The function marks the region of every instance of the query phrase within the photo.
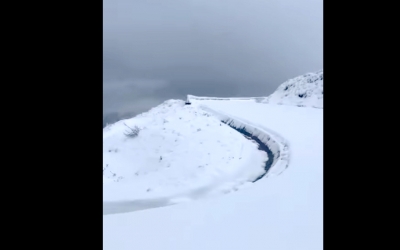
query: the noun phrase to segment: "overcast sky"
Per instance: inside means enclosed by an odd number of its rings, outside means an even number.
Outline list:
[[[266,96],[272,93],[280,84],[289,79],[309,72],[313,72],[323,68],[323,0],[103,0],[103,116],[111,115],[136,114],[146,111],[168,99],[185,99],[187,94],[224,97],[235,96]]]

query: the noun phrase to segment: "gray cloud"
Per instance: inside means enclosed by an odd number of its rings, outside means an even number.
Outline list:
[[[103,115],[115,113],[135,114],[145,111],[167,99],[174,98],[185,99],[187,94],[214,96],[265,96],[270,94],[283,82],[290,78],[309,72],[316,71],[323,68],[322,38],[323,24],[322,0],[208,0],[103,0],[103,90]]]

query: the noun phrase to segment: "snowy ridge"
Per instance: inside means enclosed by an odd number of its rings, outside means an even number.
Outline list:
[[[314,73],[308,73],[301,76],[296,77],[285,82],[279,86],[275,92],[260,102],[265,103],[283,105],[296,105],[300,107],[304,107],[323,108],[323,71],[321,70]]]
[[[283,137],[279,135],[275,132],[262,126],[253,124],[250,122],[240,118],[229,115],[229,116],[220,111],[214,110],[204,105],[199,104],[199,107],[206,111],[215,115],[222,121],[238,129],[245,129],[246,131],[260,139],[264,143],[265,143],[272,152],[274,157],[272,165],[265,177],[281,174],[288,166],[290,157],[289,148],[289,144]]]

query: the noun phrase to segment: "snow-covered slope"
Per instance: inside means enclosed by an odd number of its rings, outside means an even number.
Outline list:
[[[177,196],[172,200],[178,205],[166,206],[172,203],[162,199],[154,199],[112,204],[124,212],[138,210],[129,208],[132,204],[146,210],[127,213],[110,214],[103,216],[103,249],[119,249],[174,250],[184,249],[199,250],[209,249],[252,250],[270,249],[279,250],[323,250],[323,118],[323,110],[314,108],[258,103],[254,100],[208,100],[202,98],[192,101],[192,105],[183,107],[183,102],[170,101],[144,115],[124,121],[130,126],[136,125],[143,129],[137,138],[126,139],[122,132],[125,126],[121,123],[105,129],[104,135],[105,155],[104,162],[115,166],[113,171],[117,171],[116,163],[123,162],[124,168],[118,175],[125,177],[117,182],[104,183],[104,188],[110,190],[114,185],[120,188],[114,195],[119,196],[122,191],[122,180],[128,183],[134,183],[137,178],[147,178],[144,174],[137,177],[132,177],[129,163],[134,163],[131,154],[141,147],[149,147],[137,154],[147,155],[149,164],[143,159],[144,166],[134,168],[143,171],[149,166],[148,179],[144,182],[169,187],[160,181],[164,176],[156,176],[156,170],[167,172],[159,161],[159,155],[170,162],[174,159],[185,158],[185,162],[201,162],[209,153],[215,155],[207,163],[219,161],[211,167],[218,169],[214,180],[228,183],[233,175],[228,169],[231,164],[238,164],[233,168],[239,171],[248,168],[255,170],[261,166],[252,167],[251,163],[259,164],[266,156],[255,152],[255,156],[260,158],[247,165],[241,165],[238,161],[234,162],[232,158],[240,155],[243,136],[227,126],[219,125],[218,119],[229,119],[238,124],[250,124],[254,131],[264,131],[281,144],[280,138],[290,146],[290,158],[289,165],[283,173],[263,178],[244,189],[226,195],[208,196],[187,203],[184,196]],[[200,186],[208,185],[207,181],[203,182],[201,177],[208,178],[206,173],[195,170],[197,163],[187,168],[181,165],[176,165],[176,180],[184,180],[192,173],[198,173],[196,178],[191,179]],[[180,145],[173,144],[178,130],[183,132],[186,143]],[[254,158],[251,151],[259,152],[252,142],[248,141],[247,157]],[[143,191],[134,194],[134,197],[150,198]],[[192,188],[192,184],[186,183],[179,191]],[[157,148],[164,140],[168,141],[168,146]],[[201,126],[201,136],[196,137],[198,126]],[[118,147],[117,152],[108,152],[109,148]],[[221,157],[232,159],[228,165]],[[107,173],[107,180],[117,180]],[[202,139],[204,144],[207,138],[207,145],[196,144]],[[128,189],[125,197],[129,196],[133,189]],[[210,127],[215,122],[209,130],[203,129],[208,123]],[[225,146],[220,145],[214,141],[225,142]],[[162,132],[167,124],[172,124],[164,129],[170,132]],[[141,191],[148,186],[138,186]],[[285,158],[286,154],[280,154],[279,158]],[[174,194],[173,188],[166,193]],[[197,141],[192,146],[188,141]],[[144,209],[150,207],[159,207],[155,209]],[[149,177],[154,175],[156,182]],[[169,120],[164,125],[163,119]],[[169,155],[166,150],[173,150]],[[135,156],[138,162],[141,157]],[[181,175],[178,171],[186,172]],[[187,146],[190,150],[184,151]],[[160,150],[154,155],[156,149]]]
[[[186,106],[182,100],[169,100],[147,112],[130,119],[123,120],[105,128],[103,132],[103,200],[107,202],[107,206],[114,206],[110,202],[120,201],[147,200],[159,205],[159,199],[174,199],[178,198],[195,199],[209,194],[224,193],[249,185],[252,181],[265,172],[263,167],[268,158],[265,152],[257,150],[258,145],[247,139],[220,121],[217,116],[196,106]],[[139,136],[132,138],[127,137],[124,132],[136,126],[140,129]],[[106,213],[110,213],[111,209],[105,207]],[[137,209],[132,207],[132,211]]]
[[[276,104],[291,105],[311,107],[318,108],[323,108],[323,72],[322,70],[315,73],[311,73],[305,74],[289,80],[280,85],[275,92],[266,98],[261,102],[265,103]]]
[[[319,71],[294,78],[284,83],[269,97],[228,98],[187,96],[192,105],[185,105],[184,101],[170,100],[136,117],[118,122],[103,129],[104,155],[103,176],[103,249],[118,249],[175,250],[179,249],[212,250],[228,249],[232,250],[263,249],[286,250],[322,250],[323,204],[323,72]],[[269,149],[267,156],[250,137],[245,137],[235,130],[248,132]],[[131,138],[123,133],[133,126],[138,126],[140,131],[138,136]],[[265,163],[272,160],[271,167],[265,176]],[[261,174],[262,178],[252,182]]]

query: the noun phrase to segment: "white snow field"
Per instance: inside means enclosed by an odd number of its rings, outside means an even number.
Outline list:
[[[301,107],[295,103],[280,105],[272,103],[264,103],[258,98],[220,98],[188,96],[192,104],[185,106],[183,101],[170,100],[142,115],[116,123],[104,129],[103,242],[103,249],[186,250],[209,250],[235,249],[252,250],[264,249],[279,250],[322,250],[323,243],[323,109],[318,108],[318,98]],[[267,175],[253,183],[254,178],[263,173],[267,156],[265,152],[258,150],[256,144],[225,124],[221,120],[239,128],[243,127],[264,142],[274,154],[272,166]],[[123,133],[127,128],[124,123],[130,127],[137,126],[142,129],[136,138],[128,138]]]

